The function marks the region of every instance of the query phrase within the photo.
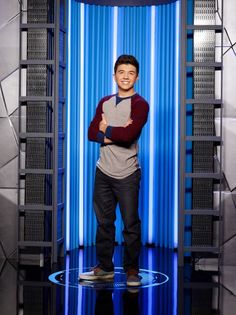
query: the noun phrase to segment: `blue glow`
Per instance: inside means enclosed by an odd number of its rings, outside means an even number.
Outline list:
[[[99,155],[99,145],[87,141],[86,132],[95,112],[98,101],[104,96],[115,92],[115,85],[111,81],[114,62],[118,55],[124,53],[136,55],[140,63],[140,79],[136,85],[136,91],[150,102],[150,110],[148,122],[143,130],[139,141],[140,147],[139,158],[142,171],[142,177],[139,208],[142,225],[142,243],[154,243],[155,245],[173,248],[177,246],[178,192],[178,119],[178,92],[179,86],[178,77],[179,69],[177,64],[179,55],[177,46],[179,37],[177,28],[179,13],[175,9],[180,5],[175,3],[153,7],[106,7],[83,4],[71,0],[69,31],[68,65],[70,76],[68,84],[68,92],[69,104],[67,158],[69,163],[67,168],[66,207],[66,247],[68,251],[81,245],[90,245],[95,242],[96,222],[93,209],[92,196],[95,165]],[[116,239],[118,243],[122,243],[122,223],[118,216],[116,227]],[[147,22],[147,28],[142,27],[143,20]],[[165,192],[170,190],[171,194]]]
[[[118,7],[114,7],[113,12],[114,16],[113,23],[113,65],[115,64],[117,57],[117,45],[118,27]],[[115,94],[116,92],[116,83],[113,79],[112,92],[112,94]]]
[[[80,109],[79,136],[80,151],[79,158],[79,223],[78,221],[79,227],[79,245],[83,245],[83,222],[84,200],[84,5],[82,2],[80,5],[80,62],[80,105],[79,107]]]
[[[80,285],[78,288],[78,299],[77,314],[80,315],[82,314],[82,305],[83,295],[82,288]],[[83,251],[81,250],[79,250],[79,270],[83,270]]]
[[[175,45],[176,43],[175,66],[176,66],[175,73],[175,149],[174,147],[175,153],[175,158],[174,163],[175,161],[174,170],[174,247],[177,248],[178,246],[178,205],[179,207],[178,198],[178,185],[179,179],[178,175],[179,171],[179,90],[180,86],[179,77],[179,53],[180,49],[179,44],[180,37],[179,39],[180,25],[180,1],[176,1],[176,38]]]
[[[65,228],[66,236],[66,250],[68,251],[70,248],[70,149],[71,141],[70,137],[71,133],[70,131],[71,125],[70,121],[71,117],[71,66],[71,12],[71,1],[68,1],[68,31],[67,29],[68,34],[67,39],[68,37],[67,46],[67,130],[66,137],[67,135],[66,150],[66,204],[66,230]]]
[[[68,282],[68,287],[77,288],[81,287],[78,280],[76,279],[78,278],[73,275],[83,272],[91,270],[91,267],[83,267],[82,269],[78,268],[73,268],[59,271],[54,273],[49,276],[49,280],[57,285],[66,286]],[[169,277],[165,274],[161,272],[145,269],[140,269],[140,273],[143,277],[142,281],[146,282],[139,288],[150,288],[154,286],[159,286],[164,284],[169,281]],[[119,282],[118,281],[114,287],[106,287],[107,290],[111,289],[122,290],[127,287],[126,286],[126,281],[124,281],[124,283]],[[66,273],[68,273],[68,277],[70,278],[70,274],[72,274],[71,279],[71,281],[67,282],[64,282],[60,279],[63,279],[62,275]],[[121,273],[125,273],[123,267],[115,267],[115,272],[116,274]],[[94,288],[95,285],[96,287],[96,282],[90,282],[89,280],[89,284],[87,287],[83,285],[83,288],[89,288],[87,289]],[[157,282],[156,279],[158,275],[163,277],[164,278],[160,281],[159,276],[158,278],[160,282]],[[78,295],[81,300],[81,304],[82,302],[82,296]],[[152,259],[150,262],[150,266],[152,266]],[[148,275],[149,279],[145,279]],[[79,306],[78,305],[77,310],[79,310]],[[61,281],[57,280],[58,277]],[[83,314],[81,313],[77,312],[79,313],[77,314]],[[124,278],[125,278],[125,274],[124,274]],[[80,303],[78,300],[78,304]],[[151,256],[152,258],[152,253]],[[74,278],[74,283],[73,281]]]
[[[65,315],[68,315],[69,303],[69,268],[70,258],[68,254],[66,257],[66,264],[65,281]]]
[[[173,315],[177,315],[178,309],[177,309],[178,291],[178,260],[177,253],[174,253],[173,266]]]
[[[152,297],[152,288],[149,288],[148,290],[148,315],[150,314],[151,315],[152,315],[152,308],[153,304]],[[152,261],[152,250],[149,250],[148,253],[148,269],[152,270],[153,266]]]
[[[153,193],[154,181],[153,183],[154,177],[154,119],[155,115],[154,110],[154,104],[155,84],[154,86],[155,80],[155,6],[152,6],[151,9],[151,46],[150,69],[150,111],[149,115],[150,125],[150,135],[149,158],[149,208],[148,231],[148,242],[151,243],[153,242]]]

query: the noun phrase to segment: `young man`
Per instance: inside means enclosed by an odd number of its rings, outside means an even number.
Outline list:
[[[91,272],[87,272],[80,275],[80,280],[93,280],[110,279],[114,278],[114,265],[112,260],[114,251],[115,233],[116,206],[119,205],[124,226],[123,234],[124,240],[124,255],[123,266],[127,276],[127,286],[135,286],[142,285],[138,274],[139,270],[139,259],[141,240],[141,229],[138,211],[138,204],[139,188],[141,173],[137,157],[138,149],[137,141],[140,135],[142,129],[147,120],[149,108],[148,103],[139,95],[134,91],[134,84],[138,80],[139,68],[139,64],[135,57],[128,55],[121,55],[117,60],[114,67],[114,78],[118,87],[118,93],[115,95],[106,96],[99,102],[95,116],[90,125],[88,132],[88,136],[89,140],[101,143],[100,152],[100,157],[97,163],[94,188],[94,207],[97,220],[96,248],[98,264]]]

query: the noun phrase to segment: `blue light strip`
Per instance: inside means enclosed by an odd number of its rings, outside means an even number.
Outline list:
[[[118,7],[114,7],[113,12],[114,16],[113,23],[113,65],[114,65],[117,58],[117,45],[118,27]],[[113,79],[112,92],[114,94],[115,94],[117,89],[116,87],[116,83]]]
[[[70,248],[70,155],[71,149],[70,147],[71,141],[70,137],[71,133],[70,129],[71,127],[71,93],[71,1],[68,1],[68,28],[67,33],[68,31],[67,52],[67,128],[66,159],[66,227],[65,231],[66,235],[66,250],[68,251]]]
[[[148,229],[148,242],[151,243],[153,242],[153,201],[154,171],[154,116],[155,118],[154,107],[155,81],[155,27],[156,9],[154,5],[151,8],[151,45],[150,68],[150,111],[149,115],[150,125],[150,135],[149,158],[149,206]]]
[[[177,253],[174,253],[173,264],[173,315],[177,315],[178,313],[177,305],[178,297],[178,266],[178,260]]]
[[[78,221],[79,227],[79,245],[83,245],[83,222],[84,200],[84,4],[81,4],[80,7],[80,92],[80,103],[79,108],[80,112],[79,121],[79,143],[80,147],[79,162],[79,223]]]
[[[152,287],[148,288],[148,315],[152,315],[154,313],[152,312],[153,304],[152,294],[153,290]],[[148,270],[153,270],[153,262],[152,264],[153,253],[151,248],[149,248],[148,251]]]
[[[174,63],[179,63],[179,47],[175,47],[179,40],[179,1],[171,5],[139,8],[126,8],[120,7],[108,8],[96,7],[84,5],[73,0],[68,2],[69,7],[68,26],[68,75],[67,150],[66,205],[66,250],[76,248],[80,245],[90,245],[94,242],[96,225],[92,202],[92,196],[94,169],[98,155],[98,146],[88,142],[86,138],[86,131],[94,113],[97,102],[101,97],[115,91],[115,86],[111,81],[111,70],[117,56],[121,53],[134,54],[140,61],[142,73],[142,82],[137,84],[137,91],[150,102],[150,110],[148,122],[141,136],[140,162],[143,174],[140,203],[140,217],[143,223],[143,242],[163,246],[177,247],[178,191],[178,131],[179,67]],[[142,30],[142,21],[148,19],[148,30]],[[119,227],[116,238],[120,243],[122,236]],[[167,189],[172,192],[170,196],[165,195]],[[178,6],[178,12],[175,11]]]
[[[69,314],[68,309],[69,311],[69,272],[70,256],[68,255],[66,255],[66,263],[65,280],[65,310],[64,314],[67,315]]]
[[[175,73],[175,146],[174,151],[175,149],[174,170],[174,238],[174,247],[177,248],[178,246],[178,190],[179,186],[178,185],[179,179],[178,175],[179,169],[179,90],[180,86],[179,77],[179,54],[180,46],[179,48],[180,32],[180,1],[176,1],[176,18],[175,16],[176,23],[176,35],[175,33],[176,38],[175,42],[176,48],[175,59],[175,68],[176,66]]]
[[[83,314],[82,308],[83,294],[82,287],[80,284],[78,287],[78,297],[77,314],[79,315]],[[82,272],[83,272],[83,250],[80,249],[79,252],[79,273]]]

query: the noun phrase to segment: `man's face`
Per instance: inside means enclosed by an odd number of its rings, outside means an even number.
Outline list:
[[[133,89],[135,83],[138,79],[138,77],[136,67],[130,64],[122,64],[118,66],[115,75],[114,73],[114,78],[118,86],[119,90],[126,92]]]

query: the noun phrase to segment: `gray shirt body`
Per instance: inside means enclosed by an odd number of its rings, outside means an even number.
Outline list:
[[[136,140],[134,142],[126,146],[121,144],[117,144],[101,145],[100,150],[100,157],[97,163],[97,167],[105,174],[111,177],[118,179],[122,179],[130,175],[136,171],[139,167],[138,156],[137,158],[138,150],[138,145]],[[131,105],[132,97],[123,99],[116,105],[116,96],[114,95],[103,103],[103,112],[108,125],[115,127],[121,127],[125,125],[129,119],[131,115]]]

